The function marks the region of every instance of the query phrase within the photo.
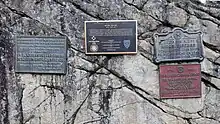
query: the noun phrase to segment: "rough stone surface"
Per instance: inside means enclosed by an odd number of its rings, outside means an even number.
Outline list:
[[[0,124],[220,124],[220,27],[220,4],[217,2],[210,2],[202,3],[198,0],[90,0],[0,0]],[[202,71],[202,98],[178,99],[172,99],[160,100],[159,93],[158,65],[153,64],[153,34],[157,32],[167,32],[176,27],[182,28],[191,31],[202,31],[203,35],[204,59],[201,63]],[[14,68],[14,37],[17,35],[31,35],[64,36],[68,37],[68,63],[66,75],[26,74],[15,73]],[[83,45],[84,35],[84,21],[93,20],[118,20],[120,19],[133,19],[138,21],[138,51],[137,55],[130,55],[86,56]]]

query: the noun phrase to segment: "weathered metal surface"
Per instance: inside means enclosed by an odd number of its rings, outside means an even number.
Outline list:
[[[185,64],[181,65],[161,65],[160,68],[160,97],[163,98],[180,98],[197,97],[201,97],[201,69],[200,64]]]
[[[66,48],[66,38],[64,37],[57,37],[37,36],[17,36],[16,41],[16,62],[15,71],[17,72],[21,72],[42,73],[50,73],[61,74],[65,74],[66,70],[67,49]]]
[[[175,28],[174,30],[168,33],[162,33],[156,34],[154,35],[155,43],[155,62],[157,63],[171,61],[176,61],[195,60],[199,61],[203,60],[203,54],[202,39],[201,37],[202,33],[200,32],[188,32],[183,30],[179,28]]]
[[[137,53],[137,21],[135,20],[112,20],[110,21],[86,21],[85,24],[85,44],[86,54],[133,54]]]

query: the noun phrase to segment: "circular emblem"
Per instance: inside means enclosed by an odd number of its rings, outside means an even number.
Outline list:
[[[96,43],[92,43],[90,46],[90,50],[91,52],[95,52],[98,51],[98,45]]]
[[[173,36],[176,40],[180,40],[182,37],[182,31],[180,30],[176,30],[173,32]]]
[[[184,68],[181,66],[178,67],[178,72],[180,73],[184,72]]]

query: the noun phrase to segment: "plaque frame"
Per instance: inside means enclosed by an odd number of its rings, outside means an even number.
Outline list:
[[[166,33],[156,33],[153,35],[154,43],[154,54],[153,59],[156,64],[157,64],[165,62],[172,62],[189,61],[197,61],[199,62],[203,60],[204,58],[203,46],[202,39],[202,33],[201,31],[193,32],[189,32],[186,30],[181,29],[183,28],[175,28],[171,31]],[[159,42],[161,41],[157,39],[160,37],[168,37],[170,34],[170,38],[172,34],[173,35],[175,31],[179,31],[178,30],[182,32],[183,35],[188,35],[186,36],[193,35],[200,35],[200,39],[198,44],[201,44],[197,47],[201,50],[197,50],[200,52],[200,55],[196,57],[191,58],[191,57],[182,58],[180,57],[181,58],[165,59],[161,59],[158,57],[159,49]]]
[[[18,73],[26,73],[41,74],[62,74],[62,75],[66,74],[67,70],[67,52],[68,40],[66,36],[50,36],[42,35],[38,36],[37,34],[37,36],[33,35],[34,36],[30,35],[16,35],[15,38],[15,48],[14,46],[15,53],[14,51],[15,57],[14,55],[15,61],[15,72]],[[36,71],[32,70],[31,72],[31,70],[25,71],[20,70],[16,67],[18,67],[17,64],[18,64],[17,61],[17,52],[18,54],[17,49],[18,49],[17,46],[18,43],[17,42],[19,38],[19,37],[32,38],[56,38],[54,39],[59,38],[63,40],[64,40],[65,44],[64,45],[65,52],[64,55],[65,53],[65,58],[63,62],[61,63],[63,63],[65,68],[64,69],[63,71]]]
[[[138,47],[137,42],[138,42],[138,38],[136,37],[138,37],[137,26],[137,20],[101,20],[99,21],[85,21],[84,24],[84,30],[85,34],[83,35],[85,35],[84,42],[85,54],[88,55],[108,55],[112,54],[116,55],[125,54],[137,54]],[[110,22],[108,23],[115,22],[135,22],[135,29],[136,27],[135,32],[136,32],[135,35],[135,46],[136,44],[135,48],[135,52],[102,52],[104,51],[100,52],[88,52],[87,47],[88,47],[87,44],[87,32],[86,28],[87,30],[86,24],[89,23],[101,23],[104,22]]]

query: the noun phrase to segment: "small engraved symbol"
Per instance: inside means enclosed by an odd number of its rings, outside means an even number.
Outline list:
[[[90,51],[94,52],[98,51],[98,46],[95,42],[93,43],[92,43],[90,47]]]
[[[124,47],[128,49],[130,45],[130,40],[125,40],[123,41]]]
[[[91,36],[93,37],[91,38],[93,41],[97,39],[96,38],[95,36]]]
[[[180,73],[184,72],[184,68],[181,66],[178,67],[178,72]]]

